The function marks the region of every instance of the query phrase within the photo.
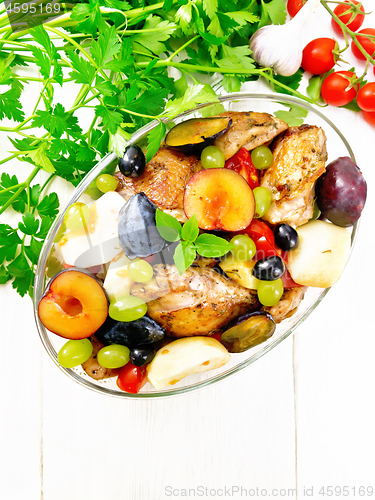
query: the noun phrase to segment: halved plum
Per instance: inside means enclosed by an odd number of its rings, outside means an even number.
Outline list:
[[[184,197],[184,210],[187,217],[190,218],[195,214],[200,228],[206,230],[216,230],[237,231],[245,229],[250,223],[254,216],[255,204],[253,193],[249,185],[243,177],[235,171],[223,168],[202,170],[198,172],[191,178],[186,187]]]
[[[237,318],[221,336],[221,342],[227,349],[231,353],[239,353],[247,350],[268,340],[273,334],[276,328],[275,322],[270,313],[262,311],[255,311],[257,312],[248,313]]]
[[[38,306],[38,314],[41,321],[46,328],[52,332],[62,337],[69,339],[83,339],[92,335],[106,320],[108,313],[108,303],[106,295],[101,285],[94,275],[75,268],[68,268],[55,275],[51,280]]]
[[[177,151],[181,152],[188,155],[199,155],[203,149],[213,143],[213,142],[227,131],[232,122],[231,117],[210,117],[208,118],[195,118],[187,120],[178,124],[169,131],[166,137],[166,145]]]

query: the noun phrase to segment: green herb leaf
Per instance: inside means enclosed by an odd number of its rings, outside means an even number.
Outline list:
[[[170,242],[174,242],[180,239],[181,229],[181,225],[179,221],[172,216],[168,214],[157,208],[155,218],[156,223],[158,232],[165,240]]]
[[[28,212],[23,215],[22,219],[22,223],[17,224],[19,228],[24,234],[28,235],[32,235],[34,234],[38,231],[39,225],[39,220],[36,220],[34,215]]]
[[[182,228],[181,233],[181,238],[189,242],[194,242],[197,238],[199,234],[199,229],[197,220],[195,214],[186,222],[185,222]]]
[[[211,234],[204,233],[199,235],[195,243],[196,249],[199,255],[206,257],[217,258],[224,255],[234,248],[234,245],[228,242],[224,239]]]
[[[193,244],[188,242],[181,242],[175,249],[174,257],[174,261],[177,269],[181,276],[185,270],[193,263],[196,257],[196,251]]]
[[[149,162],[154,156],[157,152],[160,146],[161,142],[164,137],[166,130],[165,124],[163,122],[159,122],[159,124],[149,133],[147,138],[148,142],[146,156],[146,162]]]
[[[289,111],[281,110],[274,113],[275,116],[280,119],[287,123],[291,127],[303,125],[304,119],[308,115],[308,111],[303,108],[299,106],[290,104],[289,106]]]

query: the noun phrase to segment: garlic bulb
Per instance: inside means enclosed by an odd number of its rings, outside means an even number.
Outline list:
[[[310,14],[314,12],[320,3],[320,0],[308,0],[307,2],[292,20],[287,23],[282,25],[271,25],[265,26],[256,31],[250,40],[249,45],[252,52],[252,58],[263,67],[270,67],[278,74],[285,76],[293,75],[300,67],[302,59],[302,47],[299,38],[300,31]]]

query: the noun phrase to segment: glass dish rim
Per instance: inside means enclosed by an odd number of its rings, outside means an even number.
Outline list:
[[[250,365],[276,347],[294,332],[310,315],[316,308],[327,294],[331,288],[324,289],[317,299],[305,312],[298,321],[294,324],[281,336],[250,357],[223,373],[209,379],[184,387],[157,392],[132,394],[113,390],[104,386],[97,385],[90,381],[84,379],[77,373],[60,365],[57,360],[57,354],[48,337],[47,331],[40,321],[38,315],[38,303],[44,291],[44,271],[47,259],[57,232],[62,222],[65,212],[70,205],[78,200],[90,183],[95,179],[102,169],[117,159],[117,154],[109,153],[100,160],[78,185],[51,227],[43,245],[38,261],[34,284],[33,305],[35,321],[40,339],[45,349],[58,368],[78,384],[95,392],[124,399],[142,399],[165,398],[180,395],[201,389],[210,385],[224,380]],[[176,118],[180,119],[202,108],[222,102],[251,99],[270,100],[276,102],[293,104],[298,105],[314,113],[324,120],[337,134],[344,144],[352,160],[356,162],[354,154],[350,145],[338,128],[319,110],[302,99],[284,94],[268,93],[239,92],[219,96],[217,101],[201,104],[180,114]],[[131,136],[128,144],[134,143],[153,129],[160,121],[154,120],[141,128]],[[353,249],[359,226],[359,221],[353,227],[351,238],[351,253]],[[162,118],[162,122],[168,122],[172,119]]]

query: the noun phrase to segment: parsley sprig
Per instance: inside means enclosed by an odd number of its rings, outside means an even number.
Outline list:
[[[200,233],[197,220],[195,215],[182,225],[178,220],[169,214],[165,213],[158,208],[156,211],[156,223],[159,234],[168,242],[174,242],[179,241],[174,254],[174,261],[180,275],[194,262],[198,254],[203,257],[210,258],[217,258],[223,256],[235,247],[226,240],[209,233]]]

